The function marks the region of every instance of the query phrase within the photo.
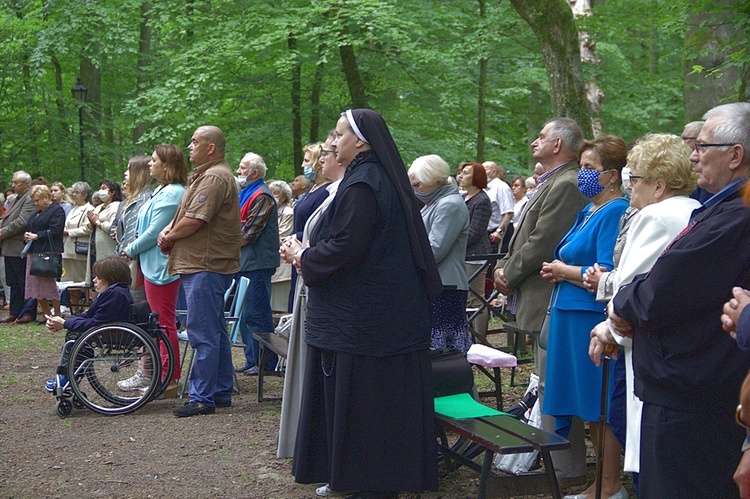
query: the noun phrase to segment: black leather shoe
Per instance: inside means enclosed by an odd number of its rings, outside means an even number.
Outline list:
[[[215,407],[206,405],[207,406],[200,406],[197,402],[189,401],[184,404],[183,406],[173,410],[173,414],[177,417],[191,417],[197,415],[204,415],[213,414],[215,411]]]
[[[12,315],[8,317],[1,320],[0,319],[0,323],[13,323],[17,320],[17,316],[14,316]]]
[[[215,407],[218,408],[224,408],[231,407],[232,403],[231,399],[224,401],[215,401]]]
[[[246,363],[241,367],[235,369],[235,372],[240,373],[242,373],[252,368],[253,366]]]

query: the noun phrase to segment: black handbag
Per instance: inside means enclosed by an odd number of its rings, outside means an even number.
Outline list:
[[[442,349],[430,351],[435,397],[439,397],[464,393],[472,393],[474,384],[474,379],[471,364],[467,361],[466,356],[461,352],[456,350]]]
[[[77,237],[74,243],[74,253],[82,255],[87,255],[89,252],[89,241],[79,241]],[[82,225],[83,219],[86,214],[85,210],[80,217],[78,226],[80,227]]]
[[[29,270],[29,274],[37,277],[54,278],[60,278],[62,275],[62,255],[58,253],[55,253],[51,252],[40,252],[35,254]],[[50,250],[53,246],[49,232],[46,233],[50,244]]]
[[[74,243],[74,250],[76,254],[87,255],[89,251],[89,242],[83,242],[76,240]]]

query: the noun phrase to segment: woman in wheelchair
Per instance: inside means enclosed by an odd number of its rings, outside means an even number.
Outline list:
[[[67,319],[57,316],[45,315],[47,329],[52,332],[57,332],[64,328],[67,329],[66,342],[74,339],[82,333],[95,326],[116,321],[128,321],[133,300],[129,288],[131,280],[130,268],[120,257],[112,256],[96,261],[93,267],[93,284],[98,295],[88,310],[71,316]],[[52,378],[47,381],[45,389],[49,392],[54,393],[56,389],[56,378]],[[68,381],[64,376],[61,384],[66,385]]]

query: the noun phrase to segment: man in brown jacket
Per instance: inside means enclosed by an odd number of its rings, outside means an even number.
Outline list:
[[[528,203],[511,239],[507,255],[498,262],[494,274],[496,289],[509,297],[510,309],[514,307],[517,324],[522,330],[540,332],[545,319],[554,286],[546,282],[539,276],[543,261],[552,261],[555,248],[574,223],[578,212],[588,203],[577,187],[578,153],[583,143],[583,135],[580,127],[574,120],[567,118],[553,118],[546,122],[537,139],[532,142],[533,158],[542,165],[544,172],[539,178],[537,187]],[[569,437],[573,446],[571,450],[556,452],[553,460],[560,483],[563,488],[584,483],[586,478],[585,447],[583,443],[583,426],[581,421],[577,421],[571,430]],[[543,400],[546,358],[546,338],[542,338],[535,349],[535,363],[539,376],[539,404]],[[548,431],[554,431],[554,419],[548,416],[542,416],[542,428]]]

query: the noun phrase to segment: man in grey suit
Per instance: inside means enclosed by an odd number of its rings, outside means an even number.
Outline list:
[[[578,153],[584,141],[581,128],[573,119],[559,117],[548,120],[539,135],[531,144],[534,159],[542,165],[544,172],[539,178],[537,187],[528,203],[511,239],[507,255],[498,262],[494,274],[496,288],[509,298],[509,307],[515,314],[518,327],[527,331],[541,332],[554,286],[542,280],[540,273],[542,262],[551,260],[557,245],[574,223],[578,213],[588,202],[577,187]],[[586,477],[585,446],[583,439],[583,423],[577,420],[568,436],[573,446],[571,450],[554,452],[553,460],[560,483],[563,488],[585,483]],[[540,404],[543,400],[546,356],[544,337],[535,350],[535,364],[540,378],[538,391]],[[542,429],[554,432],[554,419],[548,416],[542,416]]]
[[[10,303],[10,316],[0,321],[4,323],[17,322],[26,323],[31,322],[35,319],[28,315],[18,317],[23,308],[26,270],[26,264],[25,255],[20,255],[24,245],[23,237],[29,218],[39,210],[29,195],[31,180],[30,175],[24,171],[17,171],[12,178],[12,185],[17,197],[10,205],[7,212],[0,223],[0,242],[5,263],[6,281],[11,290]]]

